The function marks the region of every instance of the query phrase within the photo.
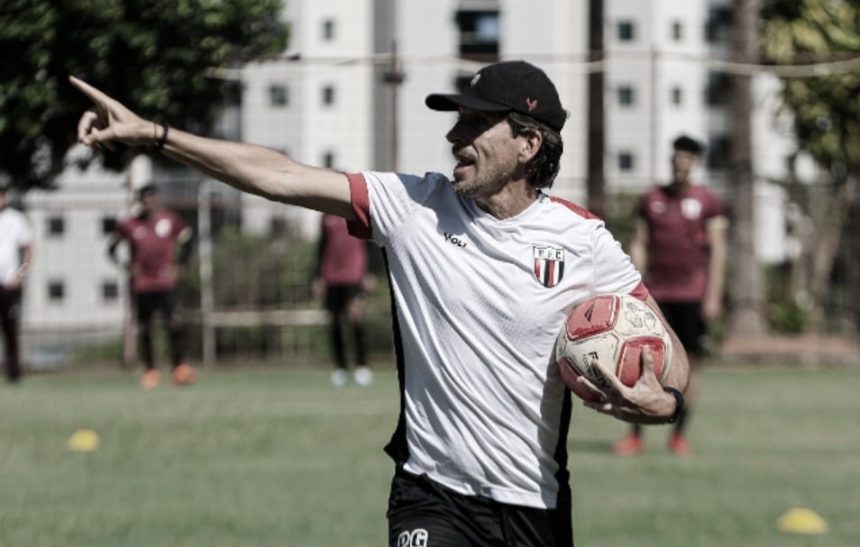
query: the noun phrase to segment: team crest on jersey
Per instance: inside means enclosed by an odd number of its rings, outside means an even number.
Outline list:
[[[564,249],[548,246],[533,246],[534,258],[534,273],[538,281],[547,288],[553,288],[562,280],[564,273],[564,264],[565,254]]]
[[[156,222],[154,230],[157,236],[161,238],[165,238],[169,236],[172,230],[172,225],[170,220],[166,218],[162,218]]]

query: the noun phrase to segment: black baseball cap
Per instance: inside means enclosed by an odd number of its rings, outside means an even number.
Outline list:
[[[562,108],[556,88],[547,75],[539,68],[524,61],[505,61],[483,67],[472,78],[468,87],[461,94],[432,94],[427,96],[425,103],[429,108],[439,111],[456,111],[461,107],[473,110],[487,112],[517,112],[531,117],[558,131],[562,129],[567,118],[567,112]]]
[[[686,135],[681,135],[673,141],[673,148],[676,150],[688,152],[700,157],[704,150],[702,143],[697,140]]]
[[[156,185],[152,183],[147,183],[137,189],[137,195],[139,199],[145,196],[158,193],[158,189]]]

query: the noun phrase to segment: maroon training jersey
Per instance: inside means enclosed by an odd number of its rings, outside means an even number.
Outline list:
[[[657,302],[697,302],[704,298],[708,281],[709,243],[706,225],[708,220],[725,214],[722,202],[714,192],[703,186],[688,185],[679,191],[666,186],[652,188],[642,196],[639,203],[638,214],[648,225],[648,265],[644,281]]]
[[[322,227],[324,240],[319,275],[327,285],[356,285],[361,283],[367,272],[367,266],[368,260],[366,242],[352,236],[348,233],[346,221],[342,218],[334,215],[326,214],[322,216]]]
[[[174,290],[177,282],[177,272],[175,266],[175,259],[177,240],[185,225],[177,214],[167,209],[161,209],[146,216],[127,217],[117,225],[117,232],[122,238],[128,240],[131,247],[132,291],[136,293]]]

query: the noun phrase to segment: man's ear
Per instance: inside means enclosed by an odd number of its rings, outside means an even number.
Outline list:
[[[541,131],[531,131],[531,132],[520,134],[520,141],[519,160],[524,164],[529,162],[532,158],[536,156],[539,151],[542,144],[543,137]]]

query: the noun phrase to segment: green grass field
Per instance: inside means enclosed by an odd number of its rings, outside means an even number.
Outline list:
[[[395,424],[399,405],[394,370],[379,370],[374,387],[336,390],[328,385],[328,370],[233,369],[202,373],[199,384],[183,390],[165,384],[153,392],[140,392],[131,373],[88,371],[28,377],[20,387],[0,386],[0,546],[70,546],[381,546],[386,544],[385,506],[392,465],[381,450]],[[609,454],[610,443],[625,431],[625,425],[576,406],[570,439],[573,477],[575,537],[578,546],[860,546],[860,370],[836,369],[805,370],[784,368],[723,369],[712,366],[704,371],[702,401],[690,433],[695,455],[687,460],[673,457],[665,450],[666,427],[648,430],[649,451],[641,457],[624,461]],[[813,537],[781,535],[776,528],[777,517],[792,506],[812,507],[830,523],[830,533]],[[96,452],[76,453],[66,449],[67,438],[80,427],[97,430],[102,444]]]

